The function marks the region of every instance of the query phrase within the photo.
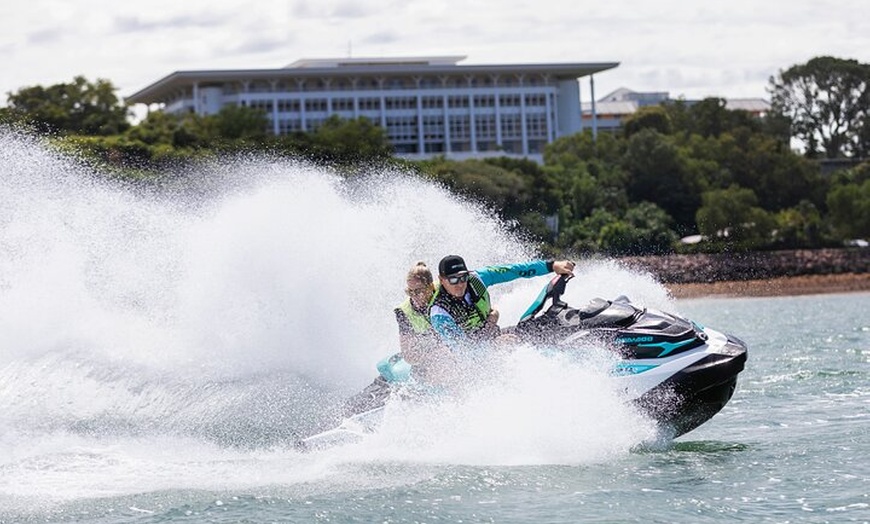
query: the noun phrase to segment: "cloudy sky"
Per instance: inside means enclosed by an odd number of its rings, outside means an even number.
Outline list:
[[[768,79],[780,70],[822,54],[870,62],[870,17],[866,0],[701,0],[690,2],[671,0],[369,0],[156,0],[140,1],[98,0],[6,0],[0,12],[0,105],[6,104],[6,94],[25,86],[70,82],[78,74],[90,80],[109,79],[124,97],[177,70],[264,68],[281,67],[302,58],[466,55],[465,64],[555,62],[620,62],[620,66],[595,77],[596,99],[621,86],[640,91],[667,91],[673,96],[767,97]],[[590,99],[588,80],[581,84],[582,100]]]

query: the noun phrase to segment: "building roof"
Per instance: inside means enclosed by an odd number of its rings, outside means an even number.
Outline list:
[[[598,101],[595,105],[595,110],[598,115],[627,115],[635,113],[638,108],[638,103],[635,101]],[[583,102],[581,106],[583,114],[587,114],[591,115],[592,111],[592,106],[591,102]]]
[[[617,67],[619,62],[589,63],[547,63],[525,64],[469,65],[457,65],[464,57],[452,56],[448,57],[375,58],[345,59],[308,59],[297,61],[283,68],[271,69],[203,70],[176,71],[126,98],[127,103],[158,103],[174,92],[195,82],[216,84],[244,80],[270,80],[359,76],[375,76],[405,74],[507,74],[530,73],[549,74],[560,79],[575,79]]]
[[[429,65],[455,65],[459,62],[467,58],[467,56],[458,55],[456,56],[403,57],[337,58],[315,59],[300,59],[286,66],[286,68],[317,68],[340,67],[367,66],[392,65],[412,66]]]
[[[600,98],[599,101],[603,102],[607,102],[622,101],[627,100],[629,95],[637,93],[636,91],[623,87],[621,87]]]
[[[739,98],[735,99],[726,99],[726,109],[731,110],[742,110],[754,113],[769,112],[771,107],[769,102],[760,98]]]

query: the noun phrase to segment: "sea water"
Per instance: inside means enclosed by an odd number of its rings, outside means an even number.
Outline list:
[[[582,367],[523,348],[501,355],[462,396],[436,403],[390,405],[381,431],[360,442],[309,453],[297,451],[295,441],[336,423],[341,400],[372,381],[376,361],[398,349],[392,308],[401,300],[405,270],[420,259],[434,266],[444,254],[461,253],[472,266],[529,259],[536,254],[490,212],[400,172],[375,172],[347,180],[326,169],[261,157],[224,159],[175,171],[159,184],[127,185],[77,159],[59,155],[35,139],[5,131],[0,134],[0,522],[789,522],[869,522],[870,508],[870,294],[675,300],[649,275],[632,272],[609,260],[581,260],[566,297],[569,303],[625,294],[648,306],[680,312],[701,323],[737,335],[751,346],[733,401],[707,424],[675,441],[662,440],[651,422],[632,410],[608,382],[608,355],[593,349]],[[504,326],[515,322],[546,278],[493,288]]]

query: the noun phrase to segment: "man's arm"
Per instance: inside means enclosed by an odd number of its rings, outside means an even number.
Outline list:
[[[553,262],[541,260],[532,261],[514,264],[489,266],[475,271],[486,286],[508,282],[520,278],[532,278],[550,273],[553,269]]]

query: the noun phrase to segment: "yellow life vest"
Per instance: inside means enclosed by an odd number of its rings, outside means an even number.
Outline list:
[[[411,303],[410,298],[406,298],[397,308],[406,316],[414,332],[421,334],[431,331],[431,324],[428,315],[417,311]]]

